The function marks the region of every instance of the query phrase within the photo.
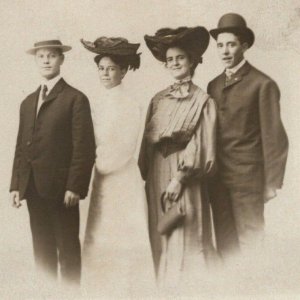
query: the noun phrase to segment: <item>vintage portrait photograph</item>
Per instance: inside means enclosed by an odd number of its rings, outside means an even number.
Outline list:
[[[300,87],[300,2],[295,0],[123,0],[41,0],[9,1],[1,0],[0,5],[0,83],[2,92],[0,127],[0,174],[0,299],[237,299],[300,299]]]

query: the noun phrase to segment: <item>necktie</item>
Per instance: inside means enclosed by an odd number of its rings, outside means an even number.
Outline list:
[[[229,69],[225,69],[227,70],[225,71],[227,79],[230,80],[234,74],[235,73],[231,70]]]
[[[225,72],[226,75],[225,84],[227,86],[232,78],[234,74],[234,72],[232,70],[228,69],[226,69]]]
[[[44,85],[42,89],[42,100],[45,101],[47,95],[47,91],[48,91],[47,85]]]

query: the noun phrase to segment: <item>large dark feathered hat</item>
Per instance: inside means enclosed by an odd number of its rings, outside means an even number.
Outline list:
[[[176,46],[181,47],[192,55],[194,60],[199,63],[203,62],[202,61],[202,55],[206,50],[208,46],[209,42],[209,34],[207,30],[203,26],[193,27],[194,28],[186,27],[180,27],[176,29],[167,28],[163,28],[157,31],[154,36],[145,35],[145,40],[146,44],[152,53],[154,57],[160,61],[165,62],[166,60],[166,52],[168,48]]]
[[[229,32],[243,36],[243,38],[247,43],[249,48],[253,45],[255,38],[255,36],[253,32],[250,28],[248,28],[245,20],[241,15],[233,13],[230,13],[223,15],[220,19],[218,23],[218,27],[215,29],[210,30],[210,33],[215,40],[217,39],[219,33]]]
[[[80,40],[84,47],[88,50],[94,53],[98,54],[94,59],[96,63],[103,57],[107,55],[110,56],[119,56],[123,58],[127,63],[130,69],[135,69],[139,68],[140,64],[140,53],[137,53],[138,47],[139,49],[140,44],[129,43],[127,39],[120,37],[115,37],[117,38],[111,37],[112,38],[104,37],[99,37],[93,42],[86,41],[83,39]]]

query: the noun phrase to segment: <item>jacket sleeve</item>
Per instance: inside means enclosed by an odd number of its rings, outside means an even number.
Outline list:
[[[72,111],[72,156],[70,165],[66,190],[79,194],[81,198],[85,198],[87,194],[93,165],[94,165],[95,155],[95,148],[94,133],[89,102],[87,98],[83,95],[78,95],[73,104]]]
[[[207,94],[211,95],[211,82],[209,82],[207,88]]]
[[[22,153],[22,144],[21,146],[22,138],[23,118],[22,108],[22,104],[21,103],[20,110],[19,123],[19,127],[18,132],[14,158],[13,165],[11,182],[10,187],[10,192],[13,191],[18,191],[19,189],[19,175],[20,161]]]
[[[263,149],[264,167],[265,185],[268,187],[278,189],[282,187],[287,158],[288,148],[288,139],[280,117],[280,106],[279,102],[280,98],[280,92],[278,87],[274,81],[269,80],[263,84],[259,92],[259,114],[260,119],[262,143]]]
[[[211,175],[214,171],[216,167],[216,107],[213,99],[209,98],[206,103],[201,114],[201,118],[193,135],[191,139],[185,149],[180,155],[179,160],[178,170],[176,175],[176,179],[183,183],[187,182],[190,177],[197,176],[199,177]]]
[[[143,136],[140,151],[139,156],[138,163],[143,180],[145,180],[147,179],[147,175],[150,161],[149,162],[150,158],[149,152],[150,153],[151,146],[147,141],[146,135],[145,132],[146,127],[152,116],[153,99],[152,99],[149,105],[146,116],[144,133]]]

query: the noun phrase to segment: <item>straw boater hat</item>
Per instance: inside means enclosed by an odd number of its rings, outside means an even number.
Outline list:
[[[210,33],[215,40],[217,39],[218,34],[226,32],[230,32],[235,34],[242,35],[245,40],[247,43],[249,48],[253,45],[255,38],[255,36],[253,32],[250,28],[248,28],[245,20],[241,15],[233,13],[229,13],[224,15],[223,15],[220,19],[218,23],[218,27],[215,29],[210,30]]]
[[[72,48],[71,46],[63,45],[60,40],[48,40],[44,41],[41,41],[34,44],[34,47],[26,51],[26,53],[33,55],[35,55],[35,54],[38,49],[45,48],[50,48],[61,49],[62,52],[65,52],[71,50]]]
[[[190,53],[198,64],[202,62],[202,55],[206,50],[208,46],[209,42],[209,34],[207,30],[201,26],[196,27],[180,27],[176,29],[167,28],[163,28],[157,31],[154,36],[145,35],[145,42],[155,58],[160,61],[165,62],[167,57],[165,57],[167,49],[171,47],[176,46],[182,47]]]
[[[93,42],[86,41],[83,39],[80,40],[84,47],[88,50],[94,53],[98,54],[94,59],[97,64],[101,58],[107,55],[118,56],[123,58],[127,63],[130,69],[134,70],[139,68],[140,64],[140,53],[136,53],[140,45],[139,43],[129,43],[127,39],[119,37],[114,38],[114,37],[109,38],[107,37],[99,37]]]

